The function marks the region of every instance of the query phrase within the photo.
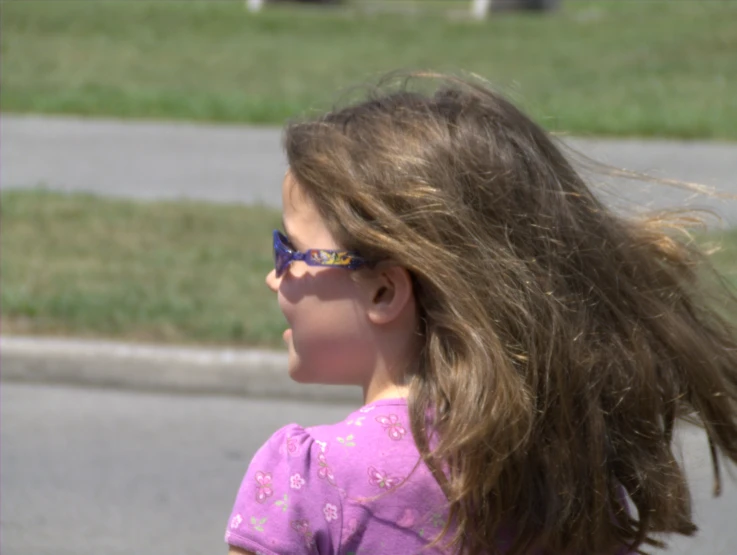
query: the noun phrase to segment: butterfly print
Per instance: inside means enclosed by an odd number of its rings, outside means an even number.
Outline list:
[[[335,485],[335,481],[332,469],[328,465],[325,455],[321,451],[318,454],[318,465],[319,463],[318,476],[322,479],[326,479],[331,485]]]
[[[271,486],[272,477],[270,473],[266,473],[259,471],[256,474],[255,479],[258,485],[256,493],[256,502],[262,503],[269,497],[273,495],[273,490]]]
[[[396,485],[400,480],[400,479],[394,477],[390,477],[386,474],[378,470],[371,465],[368,469],[369,483],[374,486],[377,486],[382,489],[390,489]]]
[[[287,451],[290,456],[297,456],[299,449],[298,443],[296,438],[291,437],[287,437],[286,443]]]
[[[376,421],[379,422],[392,440],[401,440],[403,436],[407,433],[399,421],[399,419],[394,413],[387,416],[380,416],[376,417]]]

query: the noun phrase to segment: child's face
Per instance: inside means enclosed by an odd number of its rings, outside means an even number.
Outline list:
[[[370,293],[347,269],[309,266],[302,261],[291,262],[283,275],[277,278],[273,269],[266,277],[266,285],[277,294],[280,307],[289,325],[283,336],[289,350],[289,373],[295,381],[306,383],[365,385],[375,364],[376,350],[374,335],[366,311]],[[288,171],[282,186],[284,230],[296,250],[319,249],[341,249],[329,232],[312,202],[303,193],[299,185]]]

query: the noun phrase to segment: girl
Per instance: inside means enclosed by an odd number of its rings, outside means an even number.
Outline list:
[[[737,462],[737,338],[724,314],[735,314],[736,300],[695,246],[672,238],[673,223],[663,216],[628,220],[609,211],[592,193],[547,134],[505,99],[477,84],[447,77],[435,94],[425,95],[401,89],[286,128],[285,142],[290,167],[283,184],[284,233],[274,231],[275,268],[266,279],[291,327],[285,333],[291,378],[304,383],[361,385],[366,405],[338,424],[305,429],[294,424],[277,431],[255,456],[241,486],[225,536],[232,553],[280,554],[319,553],[404,555],[413,553],[610,554],[637,551],[664,532],[695,533],[685,476],[670,447],[676,418],[701,422],[709,438],[718,484],[718,452]]]

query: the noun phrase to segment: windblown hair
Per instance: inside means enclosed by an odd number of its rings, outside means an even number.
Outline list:
[[[520,555],[540,547],[556,554],[612,554],[626,546],[661,545],[655,533],[695,533],[685,473],[671,450],[675,422],[683,417],[704,426],[709,439],[717,484],[719,452],[737,462],[737,342],[735,329],[723,315],[737,306],[733,292],[694,243],[676,238],[667,217],[626,217],[613,212],[593,193],[551,137],[507,100],[477,82],[447,76],[433,93],[423,94],[405,87],[371,92],[368,99],[311,120],[292,123],[285,130],[285,145],[291,172],[318,208],[338,243],[370,259],[394,261],[411,272],[423,337],[418,369],[410,378],[409,404],[414,441],[449,499],[450,519],[441,539],[449,549],[464,553],[505,553]],[[498,543],[503,531],[513,537],[510,545]],[[433,430],[426,428],[426,414],[435,414]]]

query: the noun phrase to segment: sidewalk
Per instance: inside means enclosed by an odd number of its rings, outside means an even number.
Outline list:
[[[286,166],[280,143],[281,132],[278,128],[182,123],[140,122],[60,117],[14,116],[2,114],[0,118],[0,184],[5,188],[44,187],[67,191],[87,191],[105,195],[149,200],[187,198],[219,202],[262,203],[279,208],[281,200],[280,185]],[[587,139],[574,138],[567,141],[575,149],[598,160],[618,167],[706,185],[737,195],[737,143],[690,142],[686,141]],[[661,207],[682,203],[689,195],[673,188],[622,183],[621,194],[636,203]],[[737,201],[727,203],[702,197],[694,204],[721,209],[730,225],[737,225]]]
[[[1,337],[0,342],[3,381],[111,388],[178,394],[249,396],[263,398],[288,398],[312,401],[345,402],[361,402],[361,391],[356,387],[308,385],[294,383],[288,376],[286,353],[252,349],[203,348],[145,345],[108,341],[21,337]]]
[[[0,184],[5,189],[43,186],[53,190],[94,192],[98,194],[147,200],[188,198],[219,202],[260,203],[279,208],[281,179],[286,166],[280,146],[280,130],[272,128],[81,119],[60,117],[14,116],[0,115]],[[285,353],[254,350],[208,349],[147,346],[111,342],[37,338],[3,337],[0,342],[2,380],[56,383],[182,393],[241,395],[297,398],[324,401],[360,401],[360,393],[354,388],[297,385],[288,378]],[[615,166],[708,185],[737,196],[737,143],[710,143],[675,141],[633,141],[572,139],[567,142],[582,153]],[[620,183],[620,195],[638,204],[661,207],[684,204],[691,198],[690,206],[718,209],[728,226],[737,226],[737,202],[695,197],[677,189],[637,183]]]

